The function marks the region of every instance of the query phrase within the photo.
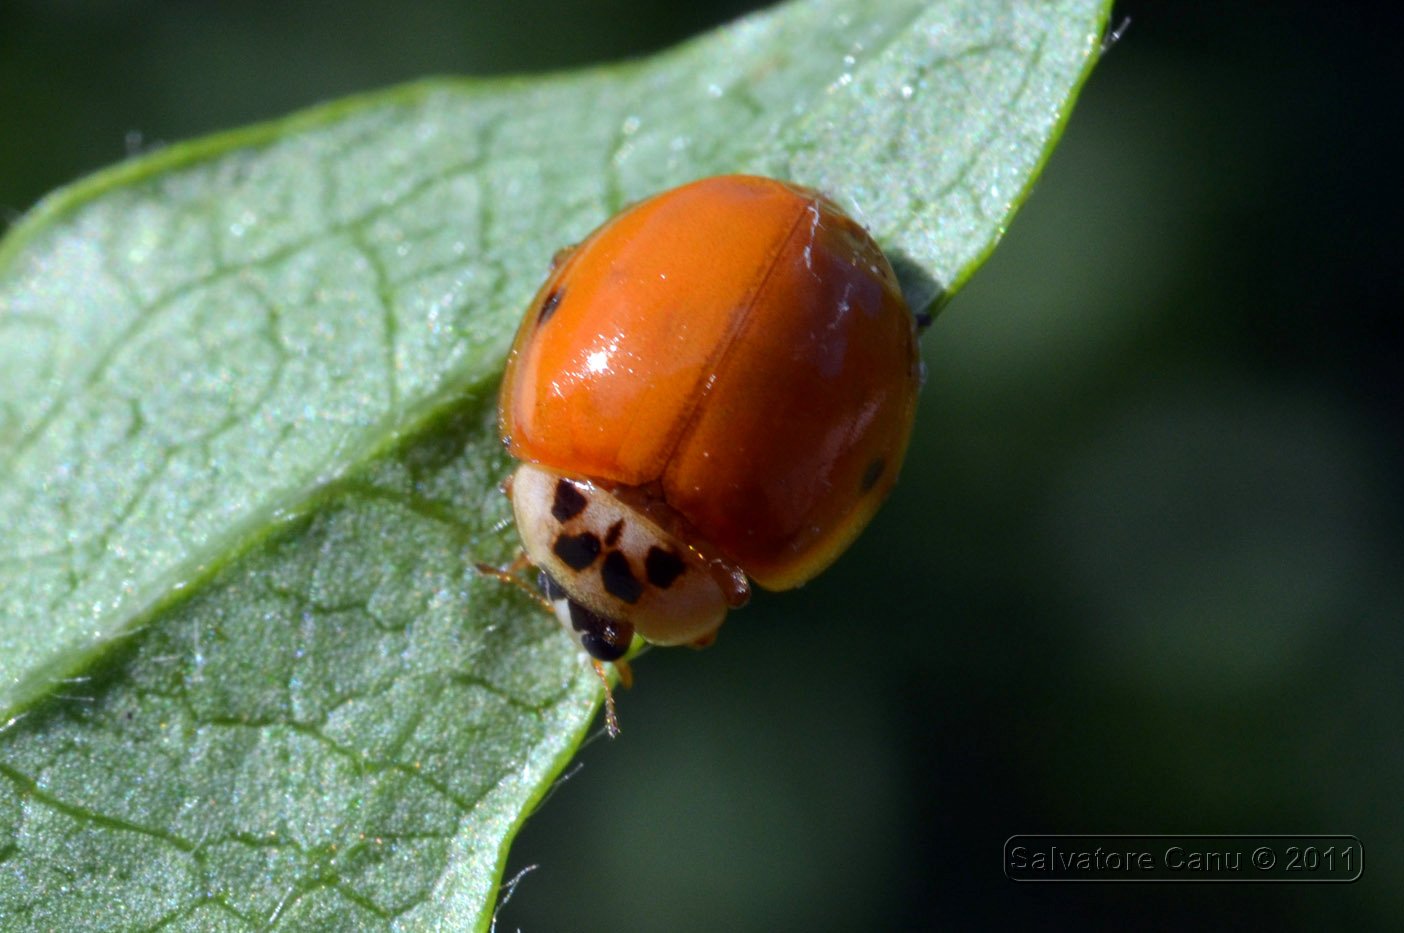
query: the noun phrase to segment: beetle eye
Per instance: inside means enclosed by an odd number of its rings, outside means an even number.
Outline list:
[[[613,662],[623,657],[627,652],[632,642],[632,630],[630,627],[628,637],[624,637],[622,630],[607,629],[600,633],[589,631],[580,633],[580,642],[585,651],[592,657],[600,661]]]
[[[547,571],[541,570],[538,576],[538,587],[545,597],[552,602],[568,598],[564,590],[556,580]]]
[[[547,599],[551,601],[562,624],[567,625],[586,652],[595,659],[608,662],[617,660],[625,655],[631,646],[634,636],[634,627],[627,622],[605,617],[575,601],[552,575],[542,569],[538,576],[538,586]]]
[[[624,656],[632,643],[634,632],[633,627],[626,622],[605,618],[571,599],[567,599],[572,626],[578,634],[579,641],[588,654],[601,661],[614,661]]]

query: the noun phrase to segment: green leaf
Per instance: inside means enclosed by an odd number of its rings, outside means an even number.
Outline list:
[[[1107,0],[831,1],[785,5],[642,63],[529,80],[431,81],[347,101],[128,162],[51,196],[0,243],[0,836],[0,919],[6,929],[173,929],[487,927],[508,842],[585,734],[600,700],[599,686],[569,640],[525,597],[470,570],[475,560],[505,561],[516,546],[497,484],[510,468],[495,437],[494,392],[515,323],[553,253],[632,200],[696,177],[738,170],[789,178],[832,193],[892,252],[917,307],[937,307],[987,255],[1048,154],[1098,50]]]

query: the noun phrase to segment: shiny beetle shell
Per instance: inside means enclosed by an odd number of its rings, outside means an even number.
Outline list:
[[[525,314],[509,358],[500,401],[500,428],[512,455],[524,462],[512,495],[528,557],[576,602],[659,643],[704,642],[745,594],[745,577],[773,591],[799,586],[831,564],[866,525],[896,480],[910,437],[920,377],[915,324],[888,261],[868,234],[826,197],[793,184],[751,176],[723,176],[693,182],[636,204],[613,217],[572,250],[564,251]],[[686,599],[651,580],[645,562],[652,546],[679,556],[686,574],[717,581],[704,612],[690,580]],[[554,495],[562,478],[589,490],[587,518],[553,519]],[[562,538],[584,533],[582,520],[602,545],[590,561],[563,562],[556,553]],[[609,601],[603,575],[607,560],[644,588],[635,603]],[[633,511],[640,516],[634,542],[621,550],[603,547],[610,526]]]

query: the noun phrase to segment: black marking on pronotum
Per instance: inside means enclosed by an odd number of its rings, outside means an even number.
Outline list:
[[[606,556],[601,568],[601,579],[607,592],[624,602],[630,604],[637,602],[643,591],[643,586],[634,575],[627,559],[621,551],[611,551]]]
[[[661,589],[667,589],[686,569],[683,561],[674,553],[652,545],[645,558],[645,572],[649,583]]]
[[[541,305],[538,315],[537,325],[538,327],[545,323],[554,313],[563,298],[563,289],[559,288],[555,288],[546,296]]]
[[[878,457],[871,462],[864,471],[861,481],[861,490],[865,493],[869,491],[875,486],[885,470],[885,459],[882,457]]]
[[[606,618],[572,600],[568,600],[569,610],[572,627],[580,634],[580,643],[587,653],[600,661],[613,661],[625,656],[632,642],[634,628],[626,622]]]
[[[560,479],[556,484],[551,512],[553,517],[559,522],[563,523],[575,517],[585,510],[588,504],[586,496],[580,492],[576,484],[567,479]]]
[[[585,532],[578,535],[561,535],[556,538],[552,550],[565,564],[575,570],[580,571],[592,565],[602,549],[600,539],[592,533]]]
[[[624,519],[621,518],[615,521],[607,531],[604,541],[606,547],[614,547],[617,543],[621,535],[624,528]]]

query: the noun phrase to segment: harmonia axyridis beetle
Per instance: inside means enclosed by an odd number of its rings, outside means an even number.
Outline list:
[[[656,645],[708,645],[729,609],[746,603],[750,581],[773,591],[800,586],[831,564],[866,525],[894,483],[909,441],[920,378],[915,323],[888,262],[867,232],[823,195],[796,185],[761,177],[725,176],[700,180],[650,198],[616,215],[574,248],[562,251],[524,317],[509,357],[500,400],[500,431],[513,456],[522,461],[508,487],[527,559],[540,570],[539,585],[561,621],[597,662],[622,659],[636,634]]]

